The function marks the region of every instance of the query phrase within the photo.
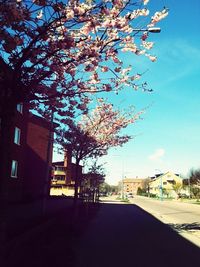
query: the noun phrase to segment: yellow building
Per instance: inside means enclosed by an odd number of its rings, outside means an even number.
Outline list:
[[[157,177],[153,179],[149,182],[149,192],[158,196],[177,197],[177,195],[180,191],[182,187],[182,179],[180,176],[168,171],[168,172]]]

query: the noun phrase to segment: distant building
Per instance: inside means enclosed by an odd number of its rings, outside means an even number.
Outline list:
[[[161,194],[161,188],[163,192],[163,195],[167,195],[169,197],[176,197],[177,195],[177,193],[175,189],[175,185],[176,186],[178,190],[178,186],[176,185],[180,185],[180,191],[183,181],[183,180],[180,176],[169,171],[165,173],[160,175],[153,179],[149,182],[149,192],[158,196],[162,195]]]
[[[145,179],[137,178],[133,179],[135,178],[127,178],[123,179],[120,183],[120,184],[122,188],[121,190],[122,190],[124,194],[133,193],[131,194],[136,195],[138,190],[138,188],[144,189],[145,185],[145,181],[146,181]]]
[[[52,170],[51,185],[51,189],[50,194],[53,195],[70,195],[70,196],[74,195],[74,188],[76,171],[76,167],[75,163],[72,163],[72,158],[71,151],[68,149],[65,153],[64,157],[64,161],[54,162],[52,164]],[[78,167],[78,173],[79,179],[81,182],[82,174],[82,167],[80,164]]]

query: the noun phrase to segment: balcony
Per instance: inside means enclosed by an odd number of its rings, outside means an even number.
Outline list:
[[[54,166],[53,171],[53,175],[56,176],[65,176],[66,175],[66,171],[67,171],[66,167],[60,166]]]

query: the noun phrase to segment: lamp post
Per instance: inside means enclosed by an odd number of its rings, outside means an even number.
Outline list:
[[[159,171],[160,175],[160,187],[159,185],[160,191],[160,201],[163,201],[163,185],[162,178],[162,174],[161,170],[157,169],[155,170],[158,171]]]
[[[144,32],[155,33],[159,33],[161,32],[161,28],[157,27],[151,27],[147,28],[143,28],[139,29],[141,28],[131,29],[135,32]],[[75,32],[80,32],[80,29],[76,28],[72,29],[68,29],[68,31]],[[97,32],[105,32],[106,30],[107,29],[102,27],[100,30],[99,28]]]
[[[190,177],[188,179],[188,186],[189,196],[189,200],[191,197],[191,190]]]
[[[150,28],[138,30],[141,31],[146,31],[152,33],[160,33],[161,32],[161,28],[157,27],[150,27]]]

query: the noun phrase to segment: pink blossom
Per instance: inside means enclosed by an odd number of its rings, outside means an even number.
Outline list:
[[[125,45],[122,49],[123,52],[129,51],[135,53],[137,51],[137,47],[135,43],[127,43],[129,44],[125,44]]]
[[[143,9],[141,9],[139,13],[140,16],[148,16],[149,14],[149,10],[145,8]]]
[[[112,57],[113,61],[116,63],[120,63],[120,60],[115,56],[116,57]]]
[[[88,106],[84,103],[82,104],[80,104],[76,107],[81,110],[85,110],[87,107]]]
[[[86,7],[85,9],[84,5],[79,5],[81,6],[77,6],[74,8],[74,12],[78,15],[79,15],[79,16],[84,14],[86,11]]]
[[[88,72],[90,72],[94,71],[96,67],[94,65],[90,64],[86,66],[84,70]]]
[[[40,10],[37,14],[36,18],[37,16],[37,19],[41,19],[43,16],[43,10]]]
[[[149,0],[143,0],[143,4],[146,5],[148,4]]]
[[[118,67],[114,69],[116,73],[117,72],[120,72],[121,71],[121,67]]]
[[[153,62],[154,62],[158,59],[157,58],[156,56],[148,55],[149,54],[145,55]]]
[[[110,84],[104,84],[103,87],[104,90],[107,91],[107,92],[112,90],[112,88]]]
[[[33,0],[33,4],[34,3],[40,6],[45,6],[46,4],[46,0]]]
[[[101,68],[102,73],[103,72],[107,72],[109,70],[108,67],[104,66]]]
[[[91,79],[89,83],[94,84],[96,84],[100,82],[98,74],[95,72],[90,76],[90,80]]]
[[[145,49],[149,49],[148,50],[152,48],[154,44],[153,42],[148,42],[144,41],[143,40],[142,45]]]
[[[73,19],[74,17],[74,11],[71,9],[70,8],[66,8],[65,10],[66,18],[69,19]]]
[[[152,16],[150,24],[149,23],[148,27],[153,27],[156,23],[165,18],[168,14],[168,9],[164,8],[166,9],[164,9],[160,12],[157,12],[153,15],[155,16]]]
[[[141,40],[144,41],[148,38],[148,32],[144,32],[142,36],[141,35]]]
[[[141,74],[137,74],[131,77],[132,82],[133,80],[137,80],[141,78]]]

